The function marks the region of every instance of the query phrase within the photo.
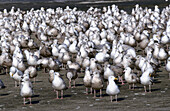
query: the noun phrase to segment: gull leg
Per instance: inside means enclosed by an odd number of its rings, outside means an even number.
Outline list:
[[[34,83],[35,85],[36,78],[34,76]]]
[[[129,85],[129,89],[131,89],[131,85]]]
[[[61,99],[63,99],[63,90],[61,90]]]
[[[102,98],[102,89],[100,89],[100,98]]]
[[[32,105],[31,101],[31,97],[29,98],[30,104],[31,105]]]
[[[73,88],[77,87],[75,85],[76,83],[74,79],[73,84],[74,84]]]
[[[122,84],[123,86],[124,84],[123,77],[122,76],[120,77]]]
[[[110,96],[111,102],[112,102],[113,98],[112,100],[112,96]]]
[[[46,69],[44,67],[44,73],[46,73]]]
[[[119,82],[121,82],[121,78],[122,77],[118,76],[119,80]]]
[[[147,93],[146,88],[146,86],[144,86],[145,93]]]
[[[166,49],[168,50],[169,49],[169,45],[167,43],[166,45]]]
[[[92,94],[93,90],[92,87],[90,88],[91,92],[90,94]]]
[[[71,80],[69,80],[69,88],[71,88]]]
[[[149,93],[151,93],[151,85],[149,85]]]
[[[135,84],[133,82],[133,89],[134,91]]]
[[[96,98],[96,90],[94,88],[94,97],[92,98]]]
[[[115,99],[117,103],[117,95],[115,95]]]
[[[56,91],[56,95],[57,95],[56,99],[59,99],[58,95],[58,91]]]
[[[23,99],[24,103],[25,106],[25,96]]]
[[[88,88],[86,86],[86,94],[88,94]]]
[[[15,80],[15,87],[17,87],[17,82]]]

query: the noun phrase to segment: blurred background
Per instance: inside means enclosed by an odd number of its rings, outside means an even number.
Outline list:
[[[170,5],[170,0],[169,1],[167,0],[0,0],[0,11],[2,11],[5,7],[8,10],[10,10],[13,5],[15,8],[19,8],[23,10],[30,10],[31,8],[38,9],[42,7],[47,8],[55,8],[60,7],[65,8],[67,5],[71,7],[69,8],[77,7],[79,11],[80,10],[86,10],[90,7],[93,6],[91,7],[103,8],[101,7],[106,6],[114,4],[118,5],[119,9],[121,9],[125,10],[129,13],[130,13],[132,9],[135,5],[136,4],[138,4],[144,8],[144,7],[148,7],[152,9],[154,9],[154,6],[157,5],[158,5],[160,9],[169,5]]]

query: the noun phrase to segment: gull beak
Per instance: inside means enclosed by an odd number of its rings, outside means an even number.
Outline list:
[[[151,77],[151,74],[148,75]]]
[[[14,74],[12,72],[12,78]]]
[[[116,80],[118,80],[118,78],[113,79]]]

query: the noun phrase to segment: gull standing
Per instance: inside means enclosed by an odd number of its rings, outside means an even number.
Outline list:
[[[118,79],[113,76],[109,76],[108,80],[109,82],[108,86],[107,84],[106,92],[109,96],[110,94],[111,103],[112,101],[112,96],[116,95],[115,96],[116,101],[117,103],[117,95],[120,91],[114,80],[116,80]]]
[[[21,90],[20,95],[25,98],[23,98],[24,100],[24,106],[25,104],[25,99],[28,98],[30,102],[30,106],[31,104],[31,96],[33,95],[33,91],[31,81],[30,83],[29,75],[28,74],[24,74],[23,78],[21,82],[22,82],[21,85]]]
[[[59,73],[57,72],[55,72],[54,75],[54,80],[52,82],[52,86],[56,92],[57,96],[56,100],[57,99],[59,99],[58,95],[58,91],[61,91],[61,99],[63,99],[63,89],[67,88],[66,87],[64,80],[61,78]]]
[[[141,84],[145,85],[144,86],[145,94],[147,92],[146,89],[146,85],[149,85],[149,92],[151,92],[151,86],[153,81],[151,77],[150,78],[151,74],[150,72],[152,71],[149,69],[147,69],[142,75],[140,78]]]
[[[129,83],[129,89],[131,89],[131,85],[130,84],[133,84],[133,90],[134,88],[134,84],[137,83],[138,79],[137,75],[132,73],[131,72],[131,68],[130,67],[126,67],[124,71],[125,71],[125,79],[127,82],[128,83]]]
[[[87,67],[85,71],[85,75],[83,79],[84,84],[86,88],[86,94],[88,94],[88,88],[91,88],[91,93],[92,95],[92,91],[91,84],[92,76],[91,75],[92,71],[88,70],[91,68]]]
[[[102,97],[102,93],[103,83],[102,78],[100,76],[99,72],[95,71],[94,73],[93,71],[92,85],[93,90],[94,88],[94,99],[96,96],[96,90],[99,90],[100,88],[100,97]]]

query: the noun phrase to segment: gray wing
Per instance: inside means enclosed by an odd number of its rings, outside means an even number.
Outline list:
[[[153,85],[154,80],[151,76],[150,79],[150,81]]]
[[[31,82],[29,82],[29,88],[30,86],[32,90],[33,88],[33,86]]]
[[[132,76],[132,79],[134,79],[138,81],[139,81],[139,79],[136,74],[132,74],[131,78]]]

